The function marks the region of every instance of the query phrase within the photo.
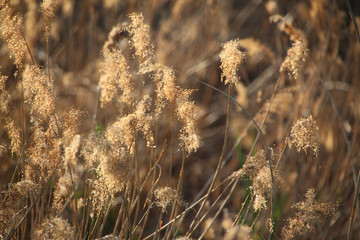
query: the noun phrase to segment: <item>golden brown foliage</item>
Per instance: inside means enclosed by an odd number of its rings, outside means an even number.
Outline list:
[[[146,67],[153,64],[154,58],[154,54],[153,45],[151,44],[150,27],[144,23],[144,18],[142,13],[133,13],[129,15],[131,22],[128,28],[131,36],[131,40],[132,44],[135,49],[135,54],[138,58],[139,64],[139,71],[142,72],[146,71]]]
[[[42,225],[38,227],[35,231],[33,236],[31,236],[35,239],[48,240],[53,240],[57,239],[62,240],[73,239],[75,235],[74,229],[68,222],[68,221],[61,218],[51,218],[53,219],[48,219],[42,223]]]
[[[300,118],[292,127],[289,137],[287,138],[287,142],[290,148],[295,147],[296,151],[300,152],[302,149],[306,154],[310,149],[314,155],[317,156],[319,151],[319,130],[317,126],[316,125],[316,121],[313,120],[312,115],[311,115],[307,118]]]
[[[275,238],[296,239],[304,238],[345,239],[347,234],[357,238],[360,230],[356,214],[356,172],[360,168],[357,160],[360,113],[358,91],[360,45],[356,42],[355,29],[344,2],[334,1],[213,1],[108,0],[104,1],[36,0],[17,1],[1,0],[0,7],[0,178],[2,186],[0,194],[0,238],[24,239],[175,239],[181,233],[181,239],[228,239]],[[242,108],[235,112],[232,100],[226,109],[227,97],[201,84],[198,80],[223,90],[219,80],[229,84],[229,94],[247,109],[261,128],[264,138],[257,136],[257,129]],[[263,140],[270,146],[273,180]],[[340,204],[316,203],[315,188],[319,198]],[[305,200],[294,204],[298,195],[307,191]],[[303,152],[312,154],[298,154],[290,149]],[[236,88],[237,96],[230,90]]]
[[[2,1],[0,8],[0,29],[2,38],[7,42],[7,46],[11,49],[14,59],[14,63],[20,68],[22,67],[24,59],[26,55],[26,44],[22,35],[22,18],[18,15],[13,15],[13,10],[7,1]]]
[[[305,62],[308,55],[308,51],[301,40],[296,40],[293,44],[291,48],[288,49],[287,54],[287,55],[280,68],[280,71],[287,71],[291,73],[294,77],[296,79],[298,78],[300,73],[303,72]]]
[[[134,105],[134,89],[133,85],[131,81],[131,75],[129,71],[129,68],[124,57],[119,49],[114,48],[112,49],[105,48],[103,52],[104,61],[100,67],[100,73],[101,75],[99,84],[101,92],[100,100],[102,108],[107,103],[115,99],[121,102],[126,103],[130,105]],[[118,93],[121,89],[122,94]]]
[[[315,193],[314,189],[309,189],[305,196],[305,201],[296,203],[291,207],[296,210],[295,217],[288,219],[288,224],[282,229],[282,234],[285,239],[296,239],[303,235],[313,232],[317,227],[317,222],[325,218],[326,217],[330,217],[334,215],[338,204],[324,203],[318,204],[315,200]]]
[[[31,114],[41,119],[45,119],[54,113],[55,109],[55,94],[53,90],[52,84],[48,82],[48,80],[45,74],[38,65],[26,65],[23,75],[23,82],[25,90],[28,94],[26,95],[27,101],[31,107]]]
[[[58,0],[43,0],[40,6],[40,9],[44,19],[45,24],[44,29],[45,27],[45,34],[47,35],[49,34],[50,26],[51,23],[55,16],[55,13],[58,2]]]
[[[224,81],[226,85],[227,84],[231,83],[232,84],[237,84],[240,80],[238,76],[237,72],[241,63],[244,62],[245,58],[245,54],[240,50],[241,44],[239,39],[235,39],[228,42],[222,45],[222,50],[219,56],[220,56],[221,65],[220,68],[221,68],[223,72],[221,76],[221,81]]]
[[[33,195],[33,194],[38,192],[38,185],[34,182],[27,180],[23,180],[18,182],[9,188],[2,198],[1,197],[2,201],[0,207],[0,235],[3,236],[8,233],[11,228],[16,224],[23,211],[23,201],[29,194]]]
[[[163,188],[159,188],[154,191],[155,203],[155,204],[161,208],[162,208],[162,211],[166,212],[166,208],[175,202],[180,205],[184,203],[183,202],[182,198],[178,192],[176,190],[169,187],[161,187]]]

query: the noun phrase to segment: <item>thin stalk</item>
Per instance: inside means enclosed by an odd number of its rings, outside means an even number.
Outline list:
[[[320,233],[321,239],[321,240],[325,240],[324,232],[323,231],[321,227],[321,225],[319,219],[320,218],[316,218],[316,222]]]
[[[27,224],[27,217],[24,221],[24,224],[22,224],[20,230],[21,228],[21,239],[25,239],[26,228]],[[26,199],[25,202],[26,204]]]
[[[172,175],[172,167],[173,159],[174,145],[174,141],[175,123],[175,101],[173,101],[171,105],[172,110],[171,111],[171,124],[170,129],[171,127],[170,138],[170,147],[169,164],[169,170],[168,185]]]
[[[48,35],[46,36],[46,40],[47,56],[47,63],[48,67],[47,65],[48,73],[48,83],[50,87],[51,79],[50,64],[49,49],[49,42]]]
[[[84,227],[85,227],[84,230],[85,236],[87,235],[89,231],[87,231],[88,227],[90,230],[89,221],[91,220],[90,216],[90,212],[91,202],[88,201],[86,214],[86,219]]]
[[[144,230],[145,227],[149,216],[150,210],[151,208],[149,207],[144,216],[145,216],[145,217],[142,229],[141,229],[138,239],[142,239],[142,237]]]
[[[225,193],[230,186],[231,184],[234,180],[232,180],[226,187],[223,191],[212,204],[209,209],[208,209],[206,213],[204,213],[200,220],[197,223],[194,228],[194,230],[197,228],[208,215],[213,208],[214,207],[215,207],[217,203],[218,203],[221,198]]]
[[[280,82],[280,78],[278,78],[276,85],[275,85],[273,93],[269,102],[269,105],[267,109],[263,120],[260,128],[262,129],[265,124],[266,119],[270,111],[278,86]],[[273,172],[271,168],[271,159],[270,161],[270,168],[272,179],[272,191],[270,203],[270,218],[273,219],[273,207],[275,199],[274,198],[274,185]],[[250,154],[252,153],[259,138],[261,132],[259,131],[254,142],[250,151]],[[270,231],[269,238],[270,240],[271,238],[271,233]],[[247,159],[248,160],[250,156],[251,155],[249,155]],[[251,205],[250,203],[249,206],[248,211]],[[252,196],[251,201],[253,198]],[[245,217],[244,220],[246,217],[245,215]]]
[[[212,189],[214,185],[221,168],[227,146],[228,138],[229,121],[230,117],[230,98],[228,98],[227,105],[227,116],[226,120],[225,133],[223,145],[222,150],[218,164],[216,170],[209,188],[208,191],[205,196],[206,196],[199,209],[191,224],[190,223],[189,231],[186,235],[190,237],[194,229],[194,224],[196,224],[197,219],[202,210],[205,205],[206,202],[210,195]],[[228,96],[232,95],[231,94],[231,86],[229,83],[228,92]]]
[[[183,180],[184,170],[185,158],[185,154],[183,150],[182,152],[182,157],[181,168],[180,170],[178,183],[177,188],[177,192],[180,193],[181,191]],[[178,207],[178,202],[176,201],[174,201],[172,208],[171,214],[170,215],[170,219],[173,218],[174,215],[176,215],[177,205]],[[175,221],[168,230],[167,228],[167,231],[165,235],[166,237],[168,233],[170,235],[175,225]]]
[[[100,219],[102,214],[100,213],[102,212],[101,209],[99,209],[97,214],[97,218],[96,219],[93,227],[90,233],[89,238],[90,239],[92,239],[95,234],[96,230],[98,226],[99,220]]]
[[[250,194],[248,193],[246,198],[243,203],[241,208],[234,221],[232,226],[234,227],[239,221],[243,210],[249,197],[250,197]]]
[[[127,235],[126,233],[127,238],[132,239],[132,230],[131,219],[129,210],[129,206],[127,205],[126,192],[125,190],[124,193],[124,207],[127,221],[128,227],[126,228],[127,230]]]
[[[231,158],[233,154],[233,153],[236,149],[236,148],[243,138],[252,124],[252,122],[250,122],[237,139],[233,145],[231,149],[224,160],[221,167],[222,169],[225,165]],[[209,178],[202,188],[197,194],[193,201],[194,202],[195,202],[199,199],[210,184],[215,173],[212,173],[211,177]]]
[[[147,180],[150,176],[151,172],[153,172],[153,177],[152,181],[151,188],[145,200],[144,207],[149,201],[150,197],[153,192],[153,191],[160,179],[162,172],[161,167],[158,163],[160,160],[163,153],[165,149],[166,142],[165,140],[163,147],[163,148],[158,158],[148,172],[148,173],[146,176],[140,189],[140,192],[142,192],[143,188],[144,187]],[[155,168],[158,167],[159,169],[159,174],[157,178],[156,177],[156,173]]]
[[[270,149],[266,141],[262,131],[261,129],[250,113],[235,99],[231,96],[217,88],[192,76],[189,76],[189,77],[214,90],[224,95],[229,98],[245,112],[254,124],[257,129],[258,130],[266,148],[266,152],[268,160],[271,176],[272,184],[271,199],[270,206],[270,210],[271,220],[273,216],[273,211],[275,187],[274,175],[273,172],[271,160],[271,156]]]
[[[35,226],[35,208],[34,206],[31,211],[31,217],[30,215],[31,219],[31,223],[30,221],[31,226]],[[34,202],[35,198],[31,196],[30,195],[29,201],[32,206],[33,203],[35,207],[35,205]]]
[[[350,15],[353,23],[355,27],[355,29],[356,35],[359,43],[360,45],[360,37],[359,30],[357,24],[356,19],[350,4],[349,1],[350,0],[346,0],[346,4]]]
[[[132,226],[136,226],[136,224],[138,221],[139,214],[140,208],[140,204],[139,197],[140,193],[139,191],[134,202],[135,206],[135,214],[134,214]],[[133,205],[130,209],[130,213],[132,213],[134,208]],[[135,230],[131,231],[134,232],[134,231]]]
[[[132,232],[132,234],[134,234],[140,225],[143,220],[147,217],[150,210],[152,206],[149,206],[146,211],[145,213],[140,219],[137,224],[134,228]],[[140,237],[139,238],[140,240]]]
[[[93,131],[97,130],[96,129],[96,121],[98,110],[99,101],[100,93],[100,87],[99,84],[96,88],[96,95],[95,100],[94,113],[92,117],[93,119],[92,127],[93,125]]]
[[[244,224],[245,221],[248,216],[251,206],[254,200],[253,194],[250,199],[250,201],[246,211],[243,219],[241,223],[242,224]]]
[[[256,222],[260,215],[260,211],[259,211],[256,216],[250,228],[253,229],[254,226]]]
[[[69,196],[68,199],[68,201],[72,210],[73,218],[75,222],[75,228],[77,232],[79,231],[78,226],[79,228],[77,221],[77,214],[75,213],[76,209],[75,205],[74,207],[75,204],[73,203],[71,198],[74,196]]]
[[[335,112],[335,114],[339,122],[340,126],[341,129],[344,136],[345,141],[349,152],[350,157],[350,161],[352,165],[353,177],[354,182],[356,185],[356,176],[357,176],[355,168],[354,160],[354,156],[353,156],[351,144],[349,139],[346,133],[345,127],[340,114],[336,106],[335,102],[326,86],[324,81],[319,72],[318,72],[316,67],[314,63],[313,65],[314,69],[329,98],[333,108]]]
[[[160,170],[159,173],[159,175],[154,184],[153,184],[147,197],[144,204],[144,209],[145,207],[145,206],[149,201],[150,197],[150,193],[152,193],[155,187],[160,179],[161,173],[161,169],[160,165],[158,165],[159,160],[160,160],[163,153],[165,149],[165,141],[163,147],[163,148],[157,161],[156,160],[156,165],[154,165],[150,172],[149,171],[143,184],[145,185],[146,179],[150,176],[151,171],[153,171],[155,172],[154,170],[157,165],[158,166]],[[142,228],[140,233],[138,239],[141,239],[143,232],[145,228],[147,222],[151,206],[151,204],[148,208],[149,210],[145,214],[145,219],[143,224],[143,228]],[[134,231],[133,232],[134,234]]]
[[[137,137],[135,133],[134,148],[135,149],[134,156],[134,160],[135,176],[135,182],[134,186],[136,186],[135,189],[136,189],[139,184],[140,186],[140,176],[139,163],[138,154],[137,141]]]
[[[111,197],[109,204],[104,216],[103,217],[101,225],[97,235],[99,236],[97,237],[101,237],[103,230],[106,224],[107,219],[110,211],[113,199],[113,197]]]
[[[27,50],[31,58],[32,62],[32,64],[36,64],[36,63],[32,54],[30,48],[26,39],[22,31],[20,30],[21,35],[24,41],[27,48]]]
[[[81,224],[81,228],[79,232],[78,233],[78,238],[81,239],[82,234],[86,227],[87,226],[83,224],[85,224],[85,218],[86,208],[87,210],[86,205],[84,205],[83,210]],[[83,199],[87,199],[86,195],[87,193],[87,186],[85,183],[84,190],[84,194]],[[87,217],[88,219],[88,216]]]
[[[159,231],[160,231],[166,228],[171,224],[177,220],[182,217],[191,210],[195,210],[193,208],[197,205],[201,203],[205,198],[205,196],[204,196],[198,200],[189,207],[184,210],[179,214],[167,223],[160,228]],[[225,183],[225,181],[223,182],[214,188],[212,192],[214,192],[216,190]],[[151,238],[153,235],[154,237],[155,232],[151,234],[144,238],[144,240]],[[229,184],[230,186],[232,182],[230,182]],[[141,239],[140,236],[139,239]]]
[[[16,226],[16,227],[11,230],[6,238],[6,240],[10,240],[11,239],[13,235],[17,230],[25,219],[30,212],[34,207],[37,202],[46,188],[46,187],[49,183],[52,177],[57,169],[56,167],[43,186],[40,192],[37,196],[32,204],[28,209],[24,216],[23,217]],[[32,220],[32,224],[34,223]]]
[[[49,194],[48,201],[47,202],[49,207],[51,207],[51,200],[53,196],[52,197],[53,192],[52,189],[53,189],[53,185],[55,181],[54,182],[54,177],[53,175],[53,180],[52,180],[49,188],[50,190],[49,189]]]
[[[79,227],[77,211],[77,201],[76,190],[74,181],[72,173],[70,166],[70,164],[68,164],[68,168],[70,176],[71,181],[73,186],[74,196],[74,205],[76,205],[72,208],[73,210],[75,226],[78,233],[79,231]],[[69,199],[69,200],[71,204],[71,199]]]
[[[160,165],[156,165],[153,167],[158,166],[160,170],[159,173],[159,175],[155,181],[151,186],[152,186],[146,199],[144,205],[145,203],[144,208],[145,206],[149,201],[150,197],[150,196],[154,189],[160,179],[161,175],[161,169]],[[140,233],[139,238],[140,240],[143,233],[144,229],[148,219],[147,215],[145,218],[144,224],[143,222],[143,227]],[[159,157],[156,163],[157,164],[160,159],[160,157]],[[157,173],[154,170],[155,174]],[[134,233],[134,232],[135,231],[131,232]]]
[[[19,164],[23,158],[23,154],[25,153],[25,147],[26,143],[24,143],[22,147],[22,149],[19,157],[18,158],[13,174],[11,178],[9,186],[10,185],[11,185],[14,181],[16,174]],[[23,166],[24,168],[24,164],[23,162]],[[24,137],[21,138],[24,139]]]
[[[135,183],[133,187],[133,194],[130,203],[130,215],[131,215],[135,207],[136,207],[134,216],[132,226],[134,226],[137,220],[140,202],[139,196],[140,194],[140,187],[141,189],[140,182],[140,178],[139,159],[138,150],[137,146],[136,135],[135,136],[135,145],[134,143],[135,151],[134,158],[135,176]]]
[[[124,205],[122,203],[119,209],[117,218],[115,224],[113,231],[113,234],[116,235],[116,232],[120,223],[122,214],[123,214]]]
[[[162,217],[164,212],[162,211],[161,211],[158,221],[156,229],[158,230],[155,231],[155,235],[153,236],[153,240],[157,239],[157,236],[159,240],[161,238],[159,237],[158,236],[158,235],[160,232],[161,225],[162,221]]]
[[[347,236],[347,240],[350,240],[352,236],[352,229],[354,218],[355,210],[358,200],[358,195],[360,180],[360,169],[357,176],[356,185],[354,199],[353,203],[350,217],[350,221]],[[349,2],[349,0],[346,0],[346,4],[353,23],[355,27],[355,29],[356,35],[360,46],[360,36],[359,31],[355,17],[353,11]],[[352,154],[351,148],[348,148],[350,152],[351,156]],[[342,124],[342,128],[343,130],[343,126]],[[345,134],[345,137],[347,140],[346,136]],[[347,143],[348,145],[348,140]]]
[[[220,213],[229,199],[235,189],[236,186],[240,179],[241,178],[237,178],[234,182],[234,183],[231,189],[229,194],[228,195],[224,200],[222,204],[218,210],[210,223],[205,229],[201,235],[198,239],[199,240],[201,240],[204,236],[206,233],[210,228]]]
[[[360,170],[359,170],[357,175],[356,173],[354,159],[354,157],[352,151],[352,147],[349,139],[346,133],[346,132],[342,119],[338,110],[336,106],[335,102],[325,84],[320,74],[317,70],[317,69],[314,63],[313,66],[317,74],[319,79],[323,86],[330,100],[336,116],[340,125],[340,127],[344,136],[345,141],[348,149],[350,161],[352,166],[353,178],[355,186],[355,190],[354,199],[350,216],[348,232],[347,233],[347,240],[350,240],[352,236],[352,229],[354,218],[355,209],[358,201],[358,196],[360,180]]]
[[[275,169],[278,169],[278,167],[281,161],[283,155],[287,147],[287,144],[285,144],[279,157],[279,159],[275,167]]]
[[[20,78],[21,88],[21,110],[22,134],[23,147],[21,151],[25,151],[26,145],[26,111],[24,102],[25,96],[24,98],[24,93],[23,78]],[[36,63],[32,54],[30,48],[26,39],[20,28],[19,30],[24,41],[26,45],[27,49],[28,52],[31,58],[33,64],[35,64]],[[23,152],[22,152],[20,156],[19,162],[22,158],[22,166],[24,169],[25,165],[25,164],[23,156]],[[16,167],[14,173],[16,172],[17,166]]]
[[[163,145],[162,149],[158,158],[155,163],[149,170],[143,181],[141,186],[140,187],[139,193],[141,193],[144,187],[147,180],[151,174],[155,170],[156,166],[159,166],[160,169],[158,178],[153,182],[152,187],[145,201],[145,203],[144,207],[145,207],[150,198],[150,195],[160,179],[161,173],[161,169],[159,165],[158,164],[165,149],[166,141],[165,141]],[[134,234],[136,229],[139,227],[139,222],[138,225],[132,230],[132,234]],[[133,208],[134,208],[136,201],[136,200],[135,200],[133,205],[130,208],[131,213]],[[140,233],[139,239],[141,239],[141,236],[143,233],[144,228],[143,228]],[[144,222],[144,227],[148,219],[146,215]],[[136,199],[138,198],[140,194],[136,196]],[[145,215],[148,214],[148,210],[145,214]],[[142,217],[141,220],[144,219],[144,217]],[[114,230],[115,233],[116,229],[116,227]],[[134,224],[135,226],[135,221]],[[117,228],[117,223],[116,226]]]
[[[360,179],[360,170],[359,170],[357,178],[355,191],[354,200],[352,206],[352,208],[350,216],[350,221],[347,236],[347,240],[350,240],[352,236],[352,228],[355,216],[356,204],[357,206],[358,198],[359,187]]]
[[[158,164],[165,150],[166,144],[166,140],[165,140],[158,158],[155,163],[149,170],[147,173],[147,175],[145,176],[139,191],[141,193],[143,190],[147,181],[151,174],[157,168],[155,167],[159,167],[159,175],[156,180],[155,183],[156,184],[152,184],[152,187],[150,192],[152,192],[152,191],[154,187],[158,182],[160,180],[161,172],[161,168],[159,164]],[[145,201],[145,205],[147,202],[148,201]],[[150,195],[148,195],[147,200],[149,196]],[[156,176],[156,173],[155,174]]]

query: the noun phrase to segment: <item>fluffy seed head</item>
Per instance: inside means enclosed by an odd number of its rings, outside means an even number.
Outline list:
[[[156,202],[155,202],[157,206],[161,207],[164,212],[166,212],[166,207],[175,202],[179,203],[177,204],[182,204],[183,202],[180,195],[179,194],[176,190],[169,187],[161,187],[163,188],[159,188],[154,191],[154,194]]]
[[[74,109],[70,109],[68,112],[64,113],[62,117],[63,131],[63,144],[68,146],[75,136],[78,130],[78,128],[80,124],[80,117],[82,113],[80,110]]]
[[[6,85],[7,77],[0,74],[0,111],[6,114],[7,114],[9,110],[8,108],[8,104],[10,100],[10,96],[8,91],[6,89]]]
[[[255,211],[256,212],[262,209],[266,209],[267,207],[267,202],[266,198],[262,195],[256,194],[255,197],[253,206]]]
[[[292,74],[295,79],[297,79],[302,71],[304,67],[305,62],[308,55],[308,50],[305,46],[301,40],[297,40],[293,43],[292,47],[288,49],[287,54],[287,55],[280,68],[280,72],[287,71]]]
[[[52,205],[52,206],[58,213],[63,207],[66,199],[70,194],[70,193],[74,191],[74,182],[77,182],[77,177],[74,175],[70,176],[69,172],[66,172],[66,174],[58,179],[56,187],[54,193],[54,199]]]
[[[298,40],[301,40],[306,48],[307,44],[307,43],[305,35],[301,30],[296,28],[290,23],[285,21],[284,17],[283,17],[280,15],[276,14],[269,17],[270,22],[276,23],[279,29],[280,30],[289,36],[290,40],[294,42]]]
[[[51,83],[48,83],[47,78],[45,74],[38,65],[27,65],[24,71],[23,76],[23,80],[24,88],[30,93],[27,97],[27,101],[31,104],[31,113],[39,116],[44,119],[45,119],[50,115],[54,113],[55,107],[55,94],[52,88]]]
[[[177,89],[175,85],[175,74],[173,69],[169,67],[165,66],[161,64],[157,64],[154,66],[154,70],[153,79],[156,85],[156,103],[155,115],[158,116],[166,105],[167,103],[172,102],[175,100],[176,92],[177,94]]]
[[[272,179],[266,152],[264,151],[258,151],[255,155],[248,158],[244,164],[242,169],[234,173],[232,177],[241,177],[246,174],[253,182],[253,184],[251,187],[253,193],[254,199],[254,204],[253,206],[255,211],[267,208],[268,198],[272,190]],[[276,181],[283,183],[281,176],[275,171],[273,171],[274,179]],[[274,149],[270,148],[270,151],[272,162],[274,162],[277,156]]]
[[[114,145],[120,146],[124,145],[129,149],[130,149],[135,136],[135,123],[134,114],[130,114],[123,117],[118,118],[115,123],[114,123],[109,127],[107,129],[105,133],[106,138],[108,142]]]
[[[11,141],[11,149],[13,153],[17,153],[20,154],[21,150],[22,141],[21,138],[21,132],[19,127],[16,127],[15,123],[11,118],[7,118],[7,123],[5,127],[7,131]]]
[[[153,137],[152,127],[154,122],[153,121],[153,117],[151,112],[152,100],[150,96],[146,95],[141,99],[143,100],[139,102],[133,115],[136,120],[136,129],[137,131],[142,133],[147,143],[147,147],[151,147],[155,145],[154,136]]]
[[[99,173],[98,180],[103,184],[103,188],[106,189],[109,194],[113,195],[118,192],[122,191],[126,185],[128,181],[130,176],[131,170],[128,160],[127,151],[122,147],[116,156],[108,154],[108,156],[102,159],[97,169],[98,175]]]
[[[129,15],[131,22],[129,26],[128,25],[128,30],[131,36],[131,42],[135,50],[135,54],[138,58],[140,66],[140,72],[150,65],[152,65],[154,60],[154,48],[151,42],[150,27],[144,23],[144,18],[142,13],[133,13]]]
[[[45,34],[48,35],[50,27],[50,25],[54,17],[58,2],[57,0],[43,0],[40,7],[43,17],[45,24]]]
[[[10,7],[8,3],[1,3],[0,8],[0,30],[2,38],[5,40],[12,53],[14,58],[14,62],[18,68],[22,68],[24,57],[25,59],[27,49],[26,44],[22,35],[22,18],[17,15],[14,16],[12,8]]]
[[[61,219],[63,218],[53,217],[55,218],[48,219],[43,222],[35,231],[32,237],[34,239],[44,240],[49,239],[56,239],[61,240],[74,239],[75,237],[75,232],[73,227],[69,224],[67,220]]]
[[[254,192],[255,197],[254,204],[254,210],[257,211],[261,209],[266,209],[267,207],[267,203],[266,196],[271,192],[272,186],[272,182],[271,175],[268,165],[267,167],[263,167],[258,173],[253,181],[253,185],[252,188]]]
[[[2,198],[0,203],[0,236],[5,236],[19,219],[17,218],[18,214],[23,208],[22,201],[30,194],[34,195],[39,191],[39,186],[31,181],[23,180],[13,185],[8,189],[4,195],[1,193]]]
[[[225,77],[225,84],[237,84],[240,80],[238,75],[237,72],[239,69],[241,63],[244,62],[245,58],[245,54],[238,48],[242,45],[240,45],[240,41],[239,39],[235,39],[228,42],[222,45],[222,50],[219,56],[220,56],[221,65],[220,67],[222,70],[221,79],[223,82]]]
[[[328,203],[324,203],[318,204],[315,199],[315,193],[314,189],[309,189],[305,196],[305,201],[295,203],[292,207],[296,212],[294,217],[288,219],[288,223],[282,230],[282,234],[285,239],[297,239],[302,236],[306,234],[310,234],[318,228],[318,224],[326,218],[333,216],[338,206],[337,204]]]
[[[119,49],[110,49],[106,48],[103,50],[104,62],[100,66],[100,73],[101,75],[99,85],[101,90],[100,101],[102,106],[111,101],[116,97],[120,99],[120,101],[131,105],[134,103],[134,89],[131,80],[131,75],[125,58]],[[120,92],[119,94],[120,89],[123,92],[119,98]]]
[[[71,166],[76,166],[76,162],[77,158],[76,159],[76,154],[78,151],[80,146],[80,142],[81,138],[80,135],[75,135],[73,139],[69,145],[65,149],[65,158],[64,165],[67,169],[68,164]]]
[[[291,130],[290,136],[287,138],[287,142],[290,148],[295,148],[299,153],[302,149],[306,154],[310,149],[316,157],[318,155],[319,147],[319,130],[317,126],[316,125],[316,121],[313,120],[312,115],[311,115],[307,118],[302,118],[298,120],[297,121],[293,126]]]
[[[178,97],[177,103],[177,107],[176,112],[178,117],[183,124],[183,125],[180,131],[180,137],[179,135],[180,143],[181,147],[189,154],[192,152],[196,152],[199,147],[200,143],[200,139],[198,134],[198,130],[196,126],[196,114],[197,110],[196,106],[194,102],[188,100],[190,92],[184,90]]]

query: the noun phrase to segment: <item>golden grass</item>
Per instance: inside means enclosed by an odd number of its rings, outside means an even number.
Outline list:
[[[236,1],[90,1],[4,1],[0,3],[1,54],[0,59],[0,170],[2,190],[0,196],[0,239],[291,239],[354,239],[360,236],[358,212],[359,163],[358,146],[360,110],[359,87],[360,45],[355,41],[356,28],[348,16],[346,5],[337,1],[288,2],[279,4],[275,1],[240,3]]]

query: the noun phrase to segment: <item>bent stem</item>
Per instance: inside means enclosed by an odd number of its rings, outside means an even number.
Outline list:
[[[230,111],[230,98],[228,98],[227,105],[227,114],[225,130],[224,142],[223,145],[222,150],[218,164],[214,175],[212,179],[212,181],[203,201],[199,209],[190,226],[189,232],[188,232],[187,236],[190,237],[193,231],[200,223],[200,221],[194,226],[206,202],[210,195],[212,189],[214,185],[221,168],[225,153],[228,141],[228,131],[229,127]],[[232,95],[231,94],[231,85],[229,85],[228,90],[228,96]]]
[[[224,95],[230,99],[242,109],[248,116],[254,124],[258,131],[266,148],[266,152],[268,160],[272,183],[271,201],[270,202],[270,217],[272,220],[273,216],[273,211],[275,191],[275,187],[274,176],[272,167],[270,150],[265,138],[261,129],[255,120],[252,116],[246,109],[246,108],[241,105],[237,100],[223,91],[211,85],[196,78],[192,76],[189,76],[189,77],[214,90]],[[271,237],[271,234],[268,236]]]

